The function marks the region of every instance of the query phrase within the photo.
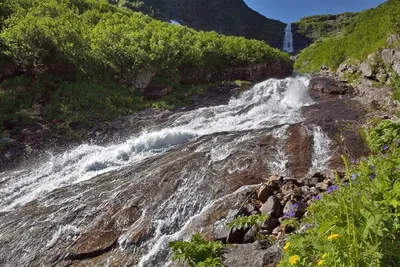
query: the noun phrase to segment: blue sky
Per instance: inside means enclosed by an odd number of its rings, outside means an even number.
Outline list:
[[[374,7],[386,1],[383,0],[244,0],[250,8],[254,9],[268,18],[277,19],[286,23],[290,22],[294,22],[305,16],[321,14],[335,14],[349,11],[350,12],[355,12]]]

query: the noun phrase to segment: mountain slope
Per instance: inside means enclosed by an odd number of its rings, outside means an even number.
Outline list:
[[[308,16],[303,18],[299,21],[292,24],[292,28],[294,41],[294,47],[295,51],[300,51],[314,42],[321,38],[326,37],[332,37],[340,33],[346,27],[351,24],[352,20],[358,13],[345,12],[347,13],[343,13],[334,15],[328,14],[324,15]]]
[[[295,67],[302,72],[314,72],[319,71],[320,67],[324,65],[332,69],[336,69],[343,61],[350,58],[362,60],[366,58],[367,55],[385,47],[388,36],[395,34],[400,32],[400,0],[390,0],[375,8],[361,12],[356,16],[352,20],[337,36],[320,39],[315,43],[303,50],[299,56]]]
[[[122,1],[114,0],[113,2],[127,7],[136,11],[140,11],[155,18],[166,21],[174,20],[184,25],[197,30],[214,31],[227,35],[242,36],[252,39],[264,40],[270,45],[274,47],[281,48],[283,41],[285,24],[279,21],[266,18],[248,7],[243,0],[147,0],[137,1],[131,0]]]

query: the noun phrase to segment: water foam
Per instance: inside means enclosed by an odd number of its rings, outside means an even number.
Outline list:
[[[165,128],[151,131],[144,131],[123,143],[107,146],[83,145],[59,155],[49,157],[46,163],[12,174],[0,174],[0,180],[3,184],[0,190],[0,211],[7,211],[40,197],[54,189],[85,181],[101,174],[120,169],[161,153],[202,136],[224,132],[253,130],[300,122],[302,118],[299,111],[301,107],[313,103],[307,92],[307,86],[310,79],[306,76],[297,76],[281,80],[271,79],[255,85],[252,89],[242,93],[239,97],[231,99],[227,105],[203,108],[174,115]],[[227,155],[221,154],[214,154],[216,160],[221,159]]]

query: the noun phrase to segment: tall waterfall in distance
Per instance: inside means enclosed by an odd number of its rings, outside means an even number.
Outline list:
[[[291,26],[291,23],[288,23],[285,29],[284,41],[282,50],[289,53],[293,53],[294,52],[293,45],[293,38]]]

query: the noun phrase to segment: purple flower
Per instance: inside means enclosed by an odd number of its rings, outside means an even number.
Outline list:
[[[364,157],[360,160],[365,161],[367,160],[366,157]]]
[[[329,194],[335,191],[339,190],[339,186],[331,186],[329,187],[328,188],[327,193]]]
[[[375,170],[375,166],[371,165],[373,166],[370,166],[371,171],[372,170]]]
[[[398,139],[397,138],[396,143],[400,143],[400,140]]]
[[[353,157],[351,160],[351,163],[356,163],[357,162]]]
[[[313,200],[317,200],[316,201],[321,199],[321,195],[318,195],[314,197]]]
[[[284,217],[288,217],[292,218],[295,217],[295,211],[291,211],[287,213],[284,213],[283,215]]]
[[[371,180],[374,179],[375,179],[376,175],[376,173],[374,172],[369,175],[369,176]]]
[[[356,180],[357,176],[354,172],[351,176],[351,180]]]
[[[296,203],[291,206],[295,209],[298,209],[299,205]]]
[[[389,148],[390,147],[386,144],[384,145],[383,145],[382,149],[384,150],[388,150]]]
[[[349,184],[348,182],[345,182],[344,185],[345,186],[347,187]]]

